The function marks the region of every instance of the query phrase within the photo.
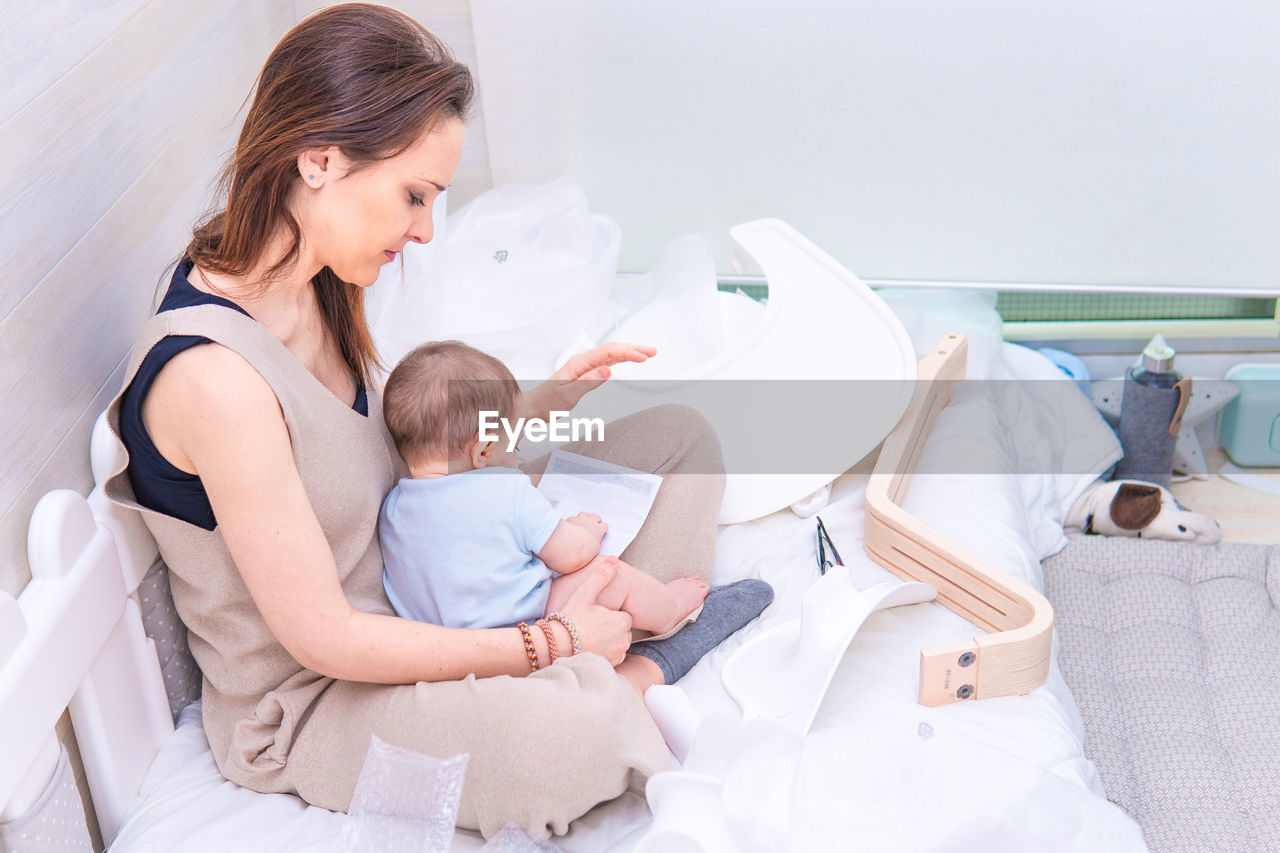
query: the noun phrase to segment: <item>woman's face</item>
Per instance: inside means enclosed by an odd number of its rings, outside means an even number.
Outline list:
[[[342,280],[366,287],[376,280],[382,266],[394,260],[407,242],[427,243],[433,236],[432,209],[434,199],[452,183],[463,141],[462,121],[453,118],[436,124],[408,149],[392,158],[374,163],[352,172],[347,158],[335,148],[306,152],[298,158],[302,179],[297,213],[303,232],[303,250],[315,267],[327,266]]]

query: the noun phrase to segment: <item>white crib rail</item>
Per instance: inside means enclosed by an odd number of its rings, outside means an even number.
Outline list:
[[[91,453],[97,487],[88,498],[69,490],[50,491],[36,505],[27,534],[32,580],[16,600],[0,592],[0,756],[0,810],[9,818],[49,781],[48,744],[63,708],[69,708],[99,824],[105,841],[113,839],[154,755],[173,727],[154,646],[145,636],[137,606],[129,597],[156,558],[156,546],[137,514],[111,504],[101,493],[101,484],[113,466],[117,453],[102,416],[95,426]]]

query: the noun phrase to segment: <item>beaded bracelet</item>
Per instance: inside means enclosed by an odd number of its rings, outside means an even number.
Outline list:
[[[535,671],[539,669],[539,664],[536,650],[531,635],[528,624],[522,621],[517,626],[521,633],[526,653],[532,670]]]
[[[576,655],[582,652],[580,638],[576,627],[573,622],[561,613],[559,611],[547,614],[547,619],[557,621],[565,627],[570,637],[572,646],[572,654]]]
[[[553,632],[550,627],[550,623],[544,618],[536,621],[535,625],[541,629],[548,643],[549,657],[548,666],[554,664],[559,656],[558,647]]]

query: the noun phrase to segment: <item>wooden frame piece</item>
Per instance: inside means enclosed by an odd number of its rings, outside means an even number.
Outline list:
[[[949,399],[951,382],[964,377],[968,341],[960,334],[949,334],[919,361],[916,390],[905,414],[884,443],[866,492],[865,550],[873,560],[900,578],[932,584],[938,591],[937,601],[989,633],[973,640],[921,651],[919,700],[922,705],[937,706],[960,700],[1025,694],[1044,684],[1050,669],[1054,610],[1042,594],[900,508],[931,425]]]

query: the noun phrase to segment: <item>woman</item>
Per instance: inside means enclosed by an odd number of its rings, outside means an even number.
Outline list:
[[[401,471],[382,422],[373,348],[362,314],[362,291],[408,242],[430,241],[432,200],[454,177],[473,88],[468,73],[431,35],[398,11],[354,3],[322,11],[289,32],[267,60],[225,179],[227,207],[196,229],[163,303],[136,345],[125,387],[108,415],[128,454],[128,465],[106,483],[110,498],[141,511],[169,567],[173,596],[203,675],[203,721],[218,767],[231,780],[255,790],[291,792],[322,808],[346,810],[372,736],[437,757],[470,753],[457,823],[490,835],[512,822],[537,837],[566,832],[570,820],[669,764],[669,755],[635,692],[677,676],[719,638],[683,632],[645,655],[628,655],[629,619],[593,601],[612,571],[607,559],[564,608],[587,653],[533,672],[518,629],[454,630],[394,618],[383,591],[376,526],[379,505]],[[710,574],[714,521],[723,488],[723,476],[676,477],[719,471],[719,448],[703,423],[680,410],[654,410],[612,425],[609,444],[587,452],[669,476],[647,525],[625,556],[655,574]],[[569,407],[621,360],[643,361],[653,350],[615,343],[580,355],[522,402],[529,416]],[[534,657],[548,662],[547,640],[534,631]],[[731,631],[759,612],[767,600],[756,599],[750,616],[733,615]],[[548,720],[573,737],[547,738]],[[559,649],[571,648],[567,631],[557,624]]]

